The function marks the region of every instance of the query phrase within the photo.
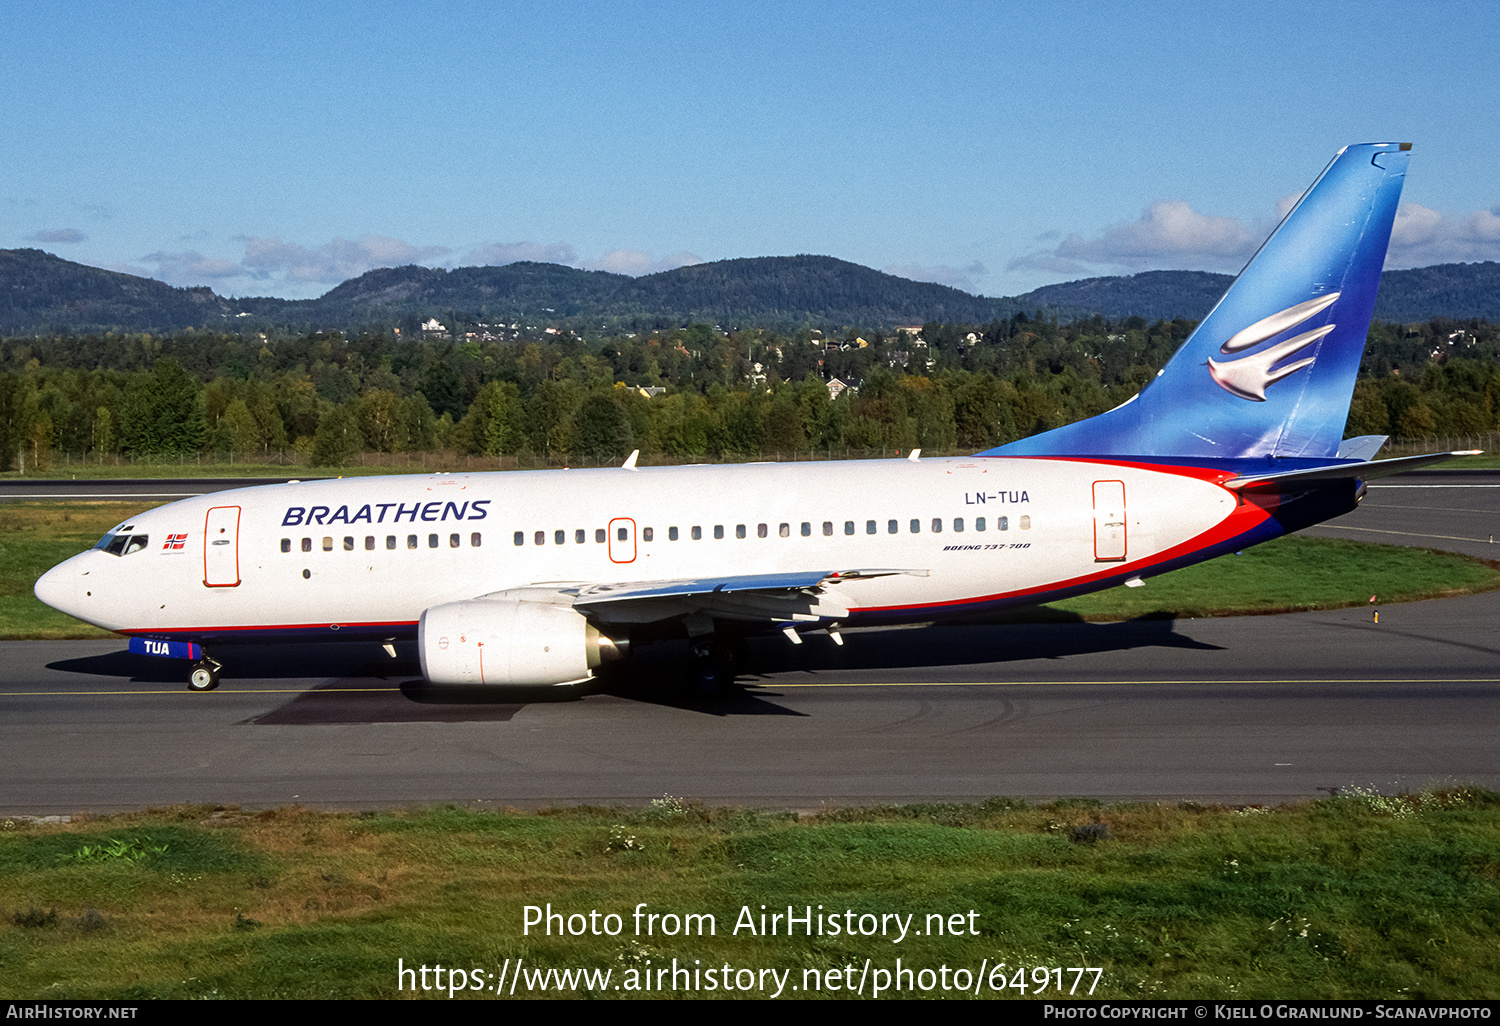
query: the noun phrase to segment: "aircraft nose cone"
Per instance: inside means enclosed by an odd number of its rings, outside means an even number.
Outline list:
[[[46,605],[70,615],[74,615],[77,603],[77,591],[80,575],[76,567],[69,565],[74,561],[70,560],[51,569],[39,578],[34,587],[34,592],[37,598]]]

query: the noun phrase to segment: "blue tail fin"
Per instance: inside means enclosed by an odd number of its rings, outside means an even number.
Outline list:
[[[1339,449],[1409,155],[1410,144],[1362,144],[1342,149],[1246,266],[1223,297],[1153,381],[1131,401],[1105,414],[990,450],[982,455],[1229,458],[1266,457],[1335,458]]]

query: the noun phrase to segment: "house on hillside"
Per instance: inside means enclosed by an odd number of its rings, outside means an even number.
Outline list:
[[[846,382],[838,378],[833,378],[827,383],[830,399],[835,400],[848,389],[852,395],[858,393],[858,383]]]

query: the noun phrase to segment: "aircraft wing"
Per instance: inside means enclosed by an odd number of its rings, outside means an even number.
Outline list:
[[[927,577],[928,571],[897,569],[855,569],[840,571],[821,570],[787,573],[696,578],[668,581],[584,585],[572,590],[578,596],[573,605],[594,607],[612,602],[657,598],[683,598],[707,595],[759,592],[771,593],[815,589],[845,581],[901,574]]]
[[[646,623],[687,616],[691,630],[694,618],[713,618],[778,624],[837,620],[849,616],[850,608],[835,589],[841,583],[894,575],[928,576],[927,569],[856,568],[840,570],[817,570],[781,573],[689,578],[675,580],[567,585],[554,588],[555,595],[603,623]]]

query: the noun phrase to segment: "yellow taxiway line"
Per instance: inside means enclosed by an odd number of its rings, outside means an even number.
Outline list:
[[[1189,685],[1384,684],[1500,684],[1500,678],[1288,678],[1263,679],[1203,678],[1199,679],[945,681],[892,681],[888,682],[832,681],[795,682],[751,681],[745,686],[768,689],[881,687],[923,688],[928,687],[985,687],[1102,685],[1107,686],[1140,685]],[[0,692],[0,697],[87,697],[110,696],[181,695],[194,693],[184,687],[169,689],[88,691]],[[230,687],[225,690],[234,695],[271,694],[395,693],[402,691],[400,687],[372,688],[241,689]],[[504,693],[499,688],[479,690],[481,695],[491,698]],[[436,688],[448,694],[461,690]]]

